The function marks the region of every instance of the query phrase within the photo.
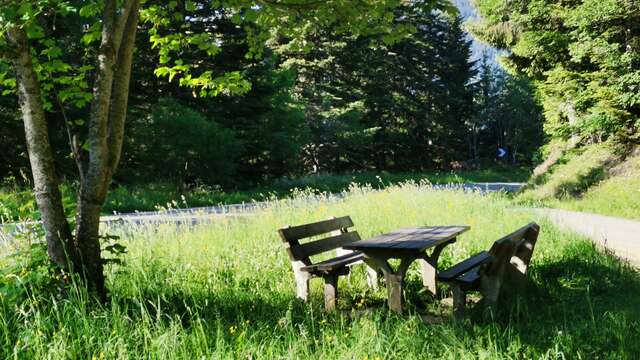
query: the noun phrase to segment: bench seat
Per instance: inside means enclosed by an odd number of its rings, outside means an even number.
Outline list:
[[[307,266],[301,268],[301,270],[306,271],[311,273],[315,273],[319,274],[332,272],[341,269],[339,268],[344,268],[348,271],[347,265],[363,260],[365,256],[359,252],[354,252],[323,261]]]
[[[491,261],[494,257],[487,252],[488,251],[483,251],[467,259],[444,271],[438,273],[437,277],[439,281],[448,282],[452,281],[464,274],[469,272],[473,269]]]

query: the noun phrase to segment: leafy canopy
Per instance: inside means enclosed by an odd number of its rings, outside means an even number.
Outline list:
[[[186,60],[182,56],[186,49],[202,56],[212,57],[220,53],[222,44],[215,30],[201,26],[214,9],[214,16],[231,16],[235,25],[246,30],[249,46],[247,58],[261,57],[266,42],[274,38],[286,39],[292,47],[304,49],[312,45],[304,39],[308,34],[330,25],[338,33],[369,34],[383,34],[384,41],[392,42],[412,30],[404,27],[394,27],[391,10],[398,6],[403,0],[372,0],[360,1],[338,0],[323,1],[311,0],[267,0],[161,1],[143,0],[140,14],[143,26],[149,33],[151,43],[158,53],[158,67],[154,73],[193,90],[194,95],[213,96],[223,93],[240,94],[248,91],[250,84],[238,71],[225,72],[201,66],[197,56]],[[97,48],[100,44],[102,25],[101,19],[105,0],[38,0],[16,1],[2,0],[0,8],[0,87],[6,95],[15,89],[15,80],[11,75],[8,60],[7,32],[16,27],[23,28],[31,42],[34,66],[43,90],[46,109],[51,109],[54,104],[80,109],[88,105],[91,98],[91,85]],[[122,8],[124,1],[118,0],[116,4]],[[167,30],[179,26],[179,32]]]

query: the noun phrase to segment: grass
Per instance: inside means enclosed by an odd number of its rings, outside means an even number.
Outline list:
[[[561,231],[527,211],[512,208],[508,200],[496,195],[484,196],[453,191],[434,191],[423,185],[403,184],[377,192],[365,187],[352,187],[342,201],[331,201],[302,193],[293,198],[271,202],[252,217],[224,217],[210,225],[188,229],[165,226],[139,230],[125,229],[120,233],[129,250],[125,265],[109,269],[108,284],[112,295],[109,304],[102,306],[88,301],[84,292],[75,290],[63,298],[33,296],[21,304],[0,300],[0,358],[69,358],[228,359],[416,359],[433,358],[456,359],[537,359],[594,358],[635,359],[640,355],[640,276],[633,269],[595,248],[589,241]],[[309,305],[296,300],[291,266],[276,232],[278,227],[350,214],[363,238],[404,226],[439,224],[468,224],[473,228],[445,251],[440,265],[444,267],[488,247],[497,238],[532,220],[540,221],[542,230],[530,269],[530,282],[521,295],[502,300],[507,305],[492,321],[473,313],[465,322],[446,321],[433,325],[424,324],[419,315],[424,312],[447,314],[451,310],[421,294],[417,268],[410,268],[407,281],[407,311],[400,316],[389,313],[384,304],[384,290],[368,290],[362,268],[340,282],[339,313],[322,312],[321,281],[312,281],[312,293]],[[18,284],[31,275],[24,269],[0,281]]]
[[[353,184],[362,185],[369,184],[376,188],[382,188],[410,180],[420,181],[425,179],[433,183],[442,184],[470,182],[505,182],[526,181],[529,175],[526,169],[509,167],[457,172],[410,173],[366,172],[339,175],[329,174],[279,179],[268,185],[245,190],[225,191],[218,187],[206,186],[199,186],[186,191],[181,191],[174,185],[164,183],[118,186],[110,191],[103,209],[103,214],[123,213],[139,211],[150,211],[166,208],[181,208],[231,204],[289,197],[295,189],[311,189],[321,192],[340,192],[346,190]],[[31,219],[39,219],[39,213],[32,191],[10,186],[0,190],[0,223]],[[67,213],[72,214],[74,210],[75,193],[72,187],[66,184],[61,187]]]

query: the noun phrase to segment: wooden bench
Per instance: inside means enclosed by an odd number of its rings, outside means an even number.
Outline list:
[[[438,274],[438,280],[449,284],[453,289],[454,313],[457,318],[463,316],[466,303],[466,292],[471,291],[480,291],[483,296],[482,302],[489,307],[496,305],[502,284],[506,279],[515,285],[525,278],[534,249],[540,229],[536,223],[531,223],[496,241],[488,252],[483,251],[469,258]]]
[[[335,308],[337,295],[338,277],[349,273],[351,265],[362,263],[365,259],[364,254],[340,249],[343,245],[360,240],[359,233],[347,230],[354,225],[350,217],[346,216],[318,222],[296,226],[291,226],[278,230],[290,258],[296,282],[297,296],[307,302],[309,290],[309,279],[316,277],[324,278],[324,289],[325,309],[330,310]],[[315,263],[310,260],[312,256],[321,254],[335,249],[339,256]],[[377,272],[369,267],[367,271],[369,285],[374,287],[377,283]],[[309,241],[301,244],[301,240],[316,237],[322,235],[329,235],[321,239]]]

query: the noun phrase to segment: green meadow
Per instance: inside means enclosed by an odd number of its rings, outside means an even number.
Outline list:
[[[39,249],[30,249],[30,254],[5,258],[0,287],[0,359],[81,359],[401,359],[441,358],[446,359],[594,359],[598,358],[635,359],[640,355],[640,276],[631,267],[594,247],[590,242],[574,234],[563,232],[499,194],[487,195],[430,189],[430,185],[410,182],[380,190],[352,185],[340,199],[301,192],[290,198],[271,201],[251,215],[218,217],[213,223],[190,228],[168,225],[110,230],[127,249],[123,264],[108,267],[109,302],[105,305],[89,300],[81,286],[73,286],[67,294],[59,294]],[[454,321],[445,298],[451,294],[443,284],[436,299],[423,292],[416,264],[408,272],[406,290],[406,310],[400,316],[387,311],[383,284],[376,292],[367,287],[363,268],[357,265],[351,275],[340,279],[338,311],[329,314],[323,310],[321,280],[313,280],[309,304],[297,300],[290,263],[276,230],[280,227],[350,214],[362,238],[399,228],[420,225],[464,224],[472,227],[440,257],[443,268],[488,247],[498,238],[533,220],[542,226],[530,269],[528,285],[518,293],[506,291],[499,311],[492,315],[472,311],[464,321]],[[437,320],[433,323],[423,321],[425,313]]]

